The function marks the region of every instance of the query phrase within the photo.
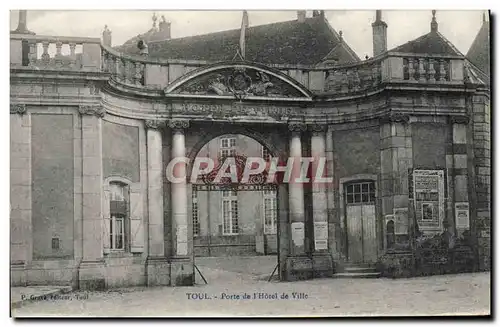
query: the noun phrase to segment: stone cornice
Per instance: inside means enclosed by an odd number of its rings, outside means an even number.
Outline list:
[[[10,113],[23,115],[24,114],[26,113],[27,109],[25,104],[10,104]]]
[[[166,125],[166,121],[165,120],[153,119],[148,119],[144,121],[145,123],[145,127],[148,129],[159,129],[165,126]]]
[[[79,110],[80,115],[93,115],[101,118],[105,116],[106,111],[104,107],[100,105],[80,105],[78,110]]]
[[[175,130],[180,130],[189,128],[189,120],[183,119],[172,119],[167,122],[167,126],[172,129]]]
[[[395,112],[390,112],[380,117],[380,122],[383,123],[401,123],[406,124],[409,122],[410,118],[408,114]]]
[[[453,124],[468,124],[470,119],[469,116],[450,116],[450,122]]]

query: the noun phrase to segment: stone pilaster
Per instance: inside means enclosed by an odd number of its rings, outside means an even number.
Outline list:
[[[311,156],[313,157],[312,170],[312,191],[314,246],[313,255],[313,268],[315,277],[329,277],[333,275],[333,266],[332,257],[330,254],[328,246],[328,213],[327,190],[328,183],[326,180],[327,176],[326,172],[327,168],[326,161],[326,142],[325,137],[326,125],[311,125]]]
[[[22,104],[11,105],[10,126],[10,144],[11,148],[10,155],[10,253],[11,281],[11,286],[21,286],[26,285],[25,265],[31,263],[32,253],[32,227],[31,167],[31,115],[26,113],[26,106]]]
[[[474,221],[471,231],[477,238],[479,265],[479,270],[491,270],[491,264],[491,178],[491,140],[490,101],[488,92],[484,89],[483,93],[472,96],[472,123],[470,127],[470,138],[473,145],[469,153],[469,157],[473,159],[474,163],[473,169],[469,174],[473,182],[471,186],[475,189],[475,194],[470,194],[471,201],[471,217]]]
[[[381,200],[382,233],[384,248],[387,249],[387,235],[386,216],[394,214],[396,208],[400,216],[399,225],[396,229],[401,231],[406,229],[406,234],[410,233],[412,226],[412,220],[407,218],[413,214],[409,210],[412,206],[409,197],[409,183],[408,174],[413,166],[413,160],[411,130],[409,124],[409,116],[395,113],[391,113],[381,118],[380,123],[380,133],[381,173],[380,184],[378,187],[377,195]],[[395,223],[398,224],[395,218]]]
[[[188,209],[187,207],[188,201],[187,197],[186,164],[182,162],[178,162],[173,168],[173,173],[175,178],[179,178],[182,180],[171,183],[171,211],[172,227],[173,255],[171,259],[171,286],[182,286],[193,285],[194,281],[194,270],[192,252],[192,247],[189,243],[188,232]],[[171,156],[172,160],[186,157],[185,140],[185,131],[189,126],[189,121],[185,120],[169,120],[168,125],[172,132],[172,145]]]
[[[149,232],[148,247],[147,272],[147,286],[169,285],[169,264],[165,256],[164,237],[164,213],[163,209],[164,205],[163,192],[163,169],[162,146],[162,129],[165,125],[165,122],[160,120],[146,120],[145,125],[147,132],[147,164],[148,186],[148,206]]]
[[[457,213],[457,209],[464,209],[465,204],[469,207],[468,184],[468,175],[467,170],[468,166],[467,145],[467,125],[469,121],[468,117],[460,116],[462,117],[451,117],[452,138],[453,164],[451,174],[447,174],[453,179],[453,198],[454,202],[453,213],[454,213],[452,223],[449,227],[449,232],[457,232],[458,236],[462,234],[462,232],[470,228],[464,225],[465,221],[456,221]],[[462,206],[463,208],[457,208],[457,206]],[[450,198],[451,194],[448,195]]]
[[[80,264],[79,277],[79,289],[101,289],[105,288],[105,276],[103,256],[103,246],[102,242],[104,221],[103,216],[103,190],[102,185],[103,181],[102,148],[102,118],[106,111],[99,105],[93,105],[91,106],[80,106],[79,111],[81,115],[82,137],[82,182],[83,192],[82,196],[83,208],[83,243],[82,260]]]
[[[302,154],[301,133],[307,131],[307,125],[299,123],[294,123],[289,125],[290,135],[289,152],[289,156],[294,159],[294,163],[288,187],[289,203],[289,215],[291,242],[289,256],[286,260],[286,274],[285,279],[289,281],[301,279],[307,279],[312,278],[313,271],[312,260],[305,254],[305,217],[304,196],[303,183],[294,181],[300,176],[300,161]]]

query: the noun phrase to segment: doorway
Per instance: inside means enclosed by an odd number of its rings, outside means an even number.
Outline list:
[[[358,181],[345,185],[346,228],[347,232],[347,252],[349,262],[358,264],[365,263],[374,263],[377,259],[376,219],[375,204],[375,183],[372,181]]]

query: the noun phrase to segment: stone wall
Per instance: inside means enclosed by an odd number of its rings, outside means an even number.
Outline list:
[[[54,258],[73,258],[74,212],[73,202],[74,196],[73,192],[74,186],[73,119],[73,115],[41,114],[32,114],[32,173],[33,183],[32,187],[33,215],[32,223],[33,227],[33,259]]]
[[[125,177],[134,182],[139,182],[139,129],[135,126],[130,126],[104,121],[102,125],[103,133],[103,162],[104,178],[112,176],[118,176]]]

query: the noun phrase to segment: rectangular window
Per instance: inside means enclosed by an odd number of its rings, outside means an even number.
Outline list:
[[[265,190],[264,193],[264,234],[275,234],[277,231],[277,204],[276,191],[272,190]]]
[[[192,192],[192,209],[193,229],[193,235],[195,236],[199,235],[200,231],[200,224],[198,214],[197,192],[197,190],[193,189]]]
[[[354,204],[371,203],[375,201],[375,187],[374,182],[361,182],[359,183],[354,183],[350,184],[345,187],[346,195],[345,193],[346,204]]]
[[[222,157],[231,157],[236,155],[236,138],[221,138],[219,156]]]
[[[271,155],[269,150],[264,146],[263,145],[261,150],[262,156],[262,158],[266,161],[270,160],[271,159]]]
[[[114,183],[110,183],[109,187],[110,193],[110,199],[109,203],[110,207],[109,232],[109,245],[111,250],[116,251],[124,251],[129,247],[126,245],[127,239],[126,234],[128,226],[129,210],[129,196],[128,185],[116,182]]]
[[[113,250],[124,250],[124,217],[122,216],[112,215],[110,221],[109,232],[110,230],[110,248]]]
[[[239,231],[238,220],[239,215],[238,210],[238,202],[237,195],[236,191],[224,190],[226,191],[222,191],[222,209],[223,231],[223,235],[229,235],[238,234]]]

